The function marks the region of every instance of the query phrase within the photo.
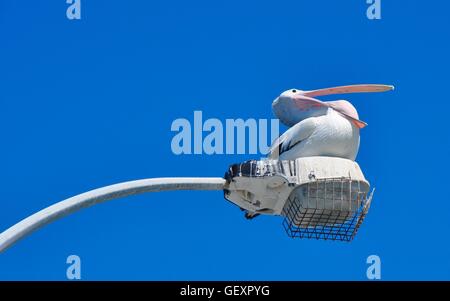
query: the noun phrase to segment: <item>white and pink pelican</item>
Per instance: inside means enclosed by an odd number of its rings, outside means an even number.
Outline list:
[[[274,113],[282,123],[290,127],[287,131],[276,140],[271,148],[269,157],[284,160],[293,160],[300,157],[321,156],[339,157],[349,159],[354,161],[358,152],[360,141],[360,129],[368,125],[359,119],[358,112],[352,104],[345,100],[340,100],[324,102],[313,97],[327,95],[352,93],[381,92],[393,90],[394,86],[386,85],[364,84],[366,85],[352,85],[308,91],[293,89],[287,90],[274,100],[272,105]]]

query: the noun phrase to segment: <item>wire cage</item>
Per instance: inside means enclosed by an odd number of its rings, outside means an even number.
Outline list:
[[[367,182],[352,179],[348,177],[315,179],[296,188],[290,195],[283,208],[282,215],[286,217],[282,223],[288,235],[293,238],[303,238],[328,240],[351,241],[355,236],[369,209],[372,200],[373,192],[369,194],[370,187]]]

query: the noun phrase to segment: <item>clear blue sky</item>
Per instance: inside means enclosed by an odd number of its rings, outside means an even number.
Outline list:
[[[205,118],[272,118],[271,101],[282,91],[290,88],[309,89],[354,83],[393,83],[397,89],[393,93],[348,96],[369,126],[362,130],[361,147],[357,160],[368,178],[377,189],[371,210],[353,243],[300,240],[292,240],[285,235],[280,218],[261,217],[247,222],[239,209],[224,200],[221,192],[174,192],[126,198],[88,209],[50,225],[30,236],[0,256],[0,280],[65,280],[67,255],[76,254],[81,257],[83,280],[366,280],[366,257],[375,254],[381,256],[383,280],[450,280],[450,200],[446,190],[449,164],[448,95],[450,4],[444,1],[382,1],[382,20],[372,22],[366,18],[366,0],[274,1],[130,1],[82,0],[82,21],[68,21],[65,12],[67,5],[64,0],[52,1],[0,1],[0,184],[0,230],[59,200],[97,187],[132,179],[167,176],[222,176],[228,165],[254,157],[249,155],[175,156],[171,151],[171,122],[178,117],[193,118],[193,110],[202,110]]]

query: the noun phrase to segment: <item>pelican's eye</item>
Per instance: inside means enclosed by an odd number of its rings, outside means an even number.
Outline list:
[[[298,91],[295,89],[293,89],[292,92],[295,93]]]

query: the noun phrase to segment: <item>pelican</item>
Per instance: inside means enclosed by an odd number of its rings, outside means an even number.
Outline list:
[[[325,102],[314,98],[318,96],[353,93],[383,92],[393,90],[395,87],[388,85],[366,84],[364,85],[353,85],[306,91],[291,89],[284,92],[273,101],[272,106],[274,113],[281,122],[290,128],[274,142],[269,153],[269,158],[278,158],[282,160],[294,160],[301,157],[318,156],[325,156],[345,158],[354,161],[357,155],[360,142],[360,130],[368,124],[359,119],[358,113],[354,106],[346,100],[338,100]]]

